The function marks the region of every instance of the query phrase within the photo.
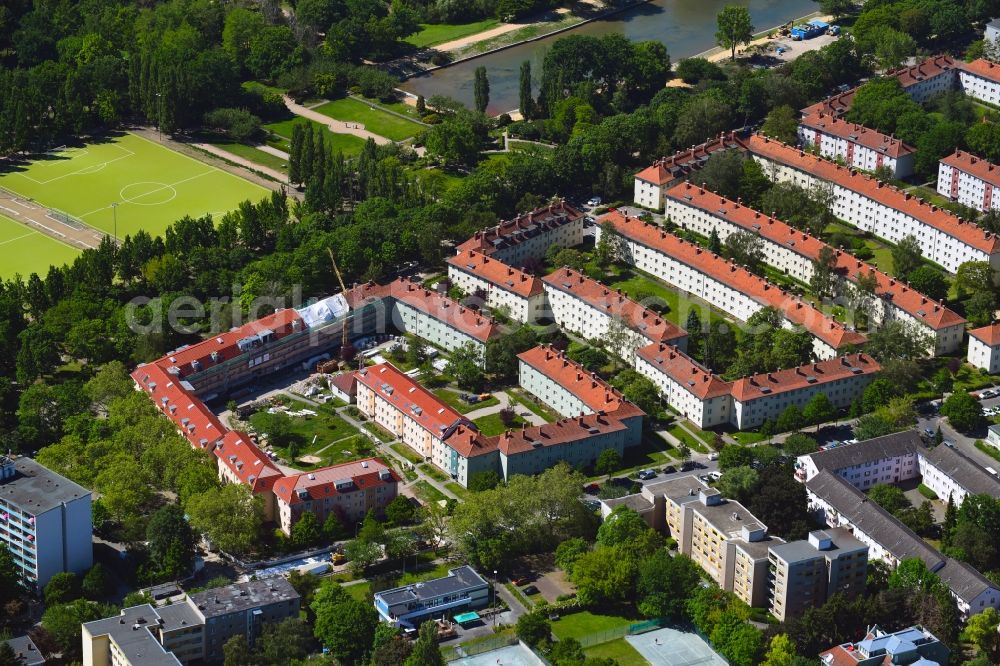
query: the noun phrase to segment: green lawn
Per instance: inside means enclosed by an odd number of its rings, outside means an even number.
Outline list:
[[[167,226],[186,215],[197,217],[210,214],[217,219],[246,200],[259,201],[269,194],[268,190],[227,172],[133,134],[123,133],[78,146],[53,150],[27,165],[8,168],[0,173],[0,185],[49,207],[60,209],[90,225],[108,233],[114,233],[116,217],[118,237],[144,230],[154,236],[163,234]]]
[[[298,456],[315,453],[325,448],[319,455],[325,465],[341,463],[365,457],[370,454],[370,449],[358,447],[367,444],[367,438],[355,440],[347,438],[360,434],[357,429],[339,417],[330,413],[320,411],[305,403],[294,401],[288,401],[289,409],[296,410],[307,408],[320,412],[315,416],[304,417],[298,416],[290,416],[293,435],[297,437],[299,445]],[[251,415],[250,422],[259,433],[266,433],[267,413],[262,411]],[[274,447],[277,453],[287,461],[290,457],[287,447]],[[300,465],[296,462],[296,466],[307,468],[314,465]]]
[[[746,445],[754,444],[765,441],[767,437],[755,431],[741,431],[732,433],[731,435],[735,440],[741,444]]]
[[[386,443],[393,441],[395,438],[392,434],[377,424],[370,422],[366,422],[363,427],[368,431],[375,435],[381,442]]]
[[[596,613],[588,611],[582,611],[563,616],[559,620],[552,622],[552,633],[560,639],[573,638],[578,640],[584,637],[603,632],[615,632],[628,627],[634,621],[618,615],[611,615]]]
[[[426,502],[436,502],[448,499],[444,494],[425,480],[422,479],[416,482],[415,486],[418,496]]]
[[[327,127],[318,122],[296,116],[292,116],[287,119],[266,124],[262,126],[272,133],[272,137],[268,140],[268,144],[287,152],[290,150],[290,144],[293,126],[297,123],[309,123],[313,125],[314,132],[325,131],[325,143],[333,152],[340,151],[347,157],[359,154],[365,145],[365,140],[350,134],[339,134],[331,132]]]
[[[685,430],[679,424],[675,424],[667,428],[667,432],[675,437],[692,450],[701,453],[708,453],[708,448],[704,442],[695,437]]]
[[[458,498],[463,500],[468,499],[472,492],[463,487],[458,482],[450,481],[445,483],[445,487],[458,497]]]
[[[620,469],[613,476],[621,476],[630,474],[646,468],[657,468],[672,462],[667,452],[671,450],[667,442],[658,435],[646,432],[640,445],[626,450]],[[595,480],[603,479],[604,475],[590,477]]]
[[[353,598],[359,601],[371,603],[371,584],[368,582],[364,582],[348,586],[344,586],[344,588],[349,594]]]
[[[561,418],[559,414],[547,406],[536,400],[532,396],[524,394],[520,389],[511,389],[506,392],[515,402],[524,407],[536,415],[542,418],[549,423],[555,422]]]
[[[236,142],[222,142],[218,141],[211,144],[221,149],[260,165],[282,172],[286,172],[288,167],[286,160],[282,158],[249,145]]]
[[[436,481],[443,483],[450,481],[450,477],[431,463],[424,463],[418,467],[419,470]]]
[[[428,47],[462,38],[467,36],[476,34],[496,27],[501,22],[493,17],[476,22],[461,24],[420,24],[420,30],[403,40],[419,48]]]
[[[603,280],[609,287],[622,289],[631,299],[641,301],[653,297],[666,304],[669,310],[663,316],[669,321],[682,327],[686,324],[687,316],[692,309],[697,310],[702,321],[731,320],[733,319],[712,308],[708,303],[696,298],[688,298],[681,294],[679,290],[665,284],[654,278],[634,269],[622,269],[617,276]]]
[[[0,214],[0,279],[9,279],[19,274],[26,279],[34,272],[44,277],[50,265],[71,264],[80,253],[78,249]]]
[[[423,458],[411,448],[402,442],[398,442],[390,445],[390,448],[410,462],[414,464],[419,464],[423,462]]]
[[[359,100],[352,98],[342,98],[314,108],[313,110],[329,117],[346,122],[361,123],[366,130],[395,141],[400,141],[413,136],[422,129],[421,125],[374,108]]]
[[[488,399],[472,404],[462,399],[460,393],[447,388],[440,388],[442,389],[433,390],[432,393],[457,412],[465,414],[478,409],[493,406],[499,404],[499,400],[495,396],[491,395]]]
[[[477,418],[473,422],[478,426],[483,435],[488,436],[492,436],[502,434],[506,429],[520,428],[522,424],[528,423],[521,416],[515,415],[513,421],[509,424],[504,424],[498,413]]]
[[[649,662],[623,638],[614,640],[596,645],[588,648],[584,650],[585,656],[589,658],[596,659],[602,658],[615,660],[619,664],[626,664],[639,666],[645,664],[649,665]]]

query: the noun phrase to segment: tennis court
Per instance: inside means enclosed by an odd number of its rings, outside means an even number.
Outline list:
[[[475,656],[462,658],[449,662],[450,666],[544,666],[543,662],[526,647],[519,643],[480,654]]]
[[[79,253],[78,249],[48,236],[35,229],[15,221],[6,215],[0,214],[0,279],[8,279],[19,273],[26,280],[34,271],[44,278],[50,265],[60,265],[72,262]]]
[[[211,214],[217,218],[247,200],[257,201],[270,194],[267,190],[243,179],[134,134],[123,134],[91,143],[55,149],[26,165],[19,165],[0,173],[0,186],[50,208],[58,209],[89,225],[107,233],[114,233],[116,217],[118,238],[142,229],[155,236],[161,235],[170,224],[186,215],[194,217]],[[10,251],[0,250],[0,260],[11,256]]]
[[[684,632],[671,628],[663,628],[651,632],[626,636],[626,641],[636,649],[650,664],[666,666],[727,666],[727,662],[712,650],[708,643],[694,633]]]

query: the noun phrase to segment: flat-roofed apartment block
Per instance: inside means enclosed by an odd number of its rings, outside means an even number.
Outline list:
[[[235,635],[243,635],[251,646],[259,636],[265,624],[276,623],[299,614],[300,596],[283,577],[241,583],[185,596],[182,602],[157,607],[147,604],[125,608],[118,615],[82,624],[83,666],[169,666],[183,664],[222,661],[224,643]]]
[[[447,576],[378,592],[374,596],[374,605],[381,621],[400,627],[414,629],[418,628],[423,621],[444,616],[452,616],[465,612],[478,610],[488,605],[490,600],[490,584],[470,566],[463,566],[450,570]]]
[[[667,531],[667,498],[686,498],[694,496],[707,487],[697,476],[692,474],[645,484],[639,492],[622,497],[601,500],[601,518],[606,519],[618,506],[624,506],[637,512],[651,528],[663,532]],[[679,518],[675,518],[675,522],[679,522]]]
[[[820,358],[831,358],[847,346],[860,346],[866,342],[865,336],[850,330],[807,303],[778,287],[694,243],[688,242],[655,226],[627,216],[616,210],[601,217],[601,223],[610,222],[615,232],[622,237],[625,247],[625,262],[701,299],[742,321],[746,321],[763,307],[773,307],[781,312],[786,327],[802,326],[814,337],[814,354]],[[604,232],[598,226],[598,234]]]
[[[762,166],[765,174],[777,182],[790,182],[808,189],[823,183],[831,184],[834,201],[832,211],[835,216],[859,228],[896,243],[911,234],[919,242],[923,255],[954,274],[962,263],[970,261],[988,261],[995,267],[1000,266],[1000,240],[993,234],[947,211],[850,168],[844,167],[761,135],[754,135],[747,140],[748,150]]]
[[[721,379],[677,348],[660,344],[639,348],[636,353],[636,370],[655,384],[668,404],[700,428],[706,428],[730,423],[732,415],[731,383]]]
[[[1000,193],[994,194],[1000,185],[1000,167],[961,150],[958,150],[952,154],[941,159],[939,163],[939,172],[937,182],[938,193],[964,205],[982,211],[989,211],[997,205],[996,199],[1000,199]]]
[[[680,182],[686,177],[704,166],[712,154],[717,152],[741,146],[741,141],[732,133],[723,133],[717,137],[697,146],[676,153],[670,157],[657,160],[650,166],[636,174],[634,178],[634,202],[639,206],[658,211],[663,209],[665,191]]]
[[[508,265],[518,268],[541,263],[548,249],[553,245],[565,248],[575,247],[583,242],[584,214],[563,201],[559,201],[518,216],[513,219],[500,222],[495,226],[476,233],[472,238],[462,243],[458,248],[460,252],[472,250],[492,257]]]
[[[810,481],[822,471],[826,470],[842,478],[856,488],[867,490],[878,484],[896,484],[917,478],[921,472],[917,453],[923,449],[919,433],[909,430],[878,437],[853,444],[839,446],[798,457],[795,464],[795,477],[800,483]]]
[[[795,405],[802,408],[818,393],[825,394],[836,409],[849,406],[875,378],[881,367],[873,358],[863,353],[858,353],[805,365],[794,368],[744,377],[733,382],[731,391],[733,399],[731,421],[740,429],[747,429],[759,426],[769,419],[776,419],[790,406]]]
[[[525,323],[532,323],[545,314],[545,294],[540,280],[495,258],[470,249],[458,251],[457,255],[448,258],[448,276],[452,283],[468,295],[481,294],[488,307],[505,311],[510,318]]]
[[[868,547],[842,527],[810,532],[808,539],[770,546],[768,555],[770,574],[770,611],[780,621],[801,615],[808,608],[821,605],[834,594],[841,593],[853,598],[863,592],[866,587]]]
[[[669,189],[665,196],[665,211],[676,224],[708,237],[714,229],[724,242],[730,234],[740,231],[754,234],[762,239],[766,262],[802,282],[811,283],[814,268],[824,249],[833,252],[836,272],[839,278],[834,285],[835,296],[846,296],[844,282],[857,283],[862,276],[875,278],[877,298],[873,300],[870,316],[877,325],[892,318],[916,324],[930,337],[933,344],[927,350],[934,355],[949,354],[960,348],[964,335],[965,319],[942,304],[930,299],[901,282],[846,252],[833,248],[818,238],[794,228],[782,221],[686,182]]]
[[[960,507],[967,496],[984,494],[994,498],[1000,498],[1000,480],[981,466],[954,448],[945,446],[937,446],[929,450],[921,448],[918,453],[918,462],[923,484],[935,492],[940,499],[947,502],[950,497],[956,507]]]
[[[520,386],[567,419],[586,414],[604,414],[622,422],[626,427],[625,448],[641,444],[644,412],[628,400],[617,390],[594,373],[589,372],[562,352],[554,349],[550,346],[538,346],[518,355]]]
[[[996,323],[974,329],[969,331],[969,342],[967,358],[968,362],[974,366],[985,370],[991,374],[1000,373],[1000,324]]]
[[[635,352],[639,348],[654,343],[668,344],[687,351],[687,333],[652,310],[630,299],[620,290],[611,289],[571,268],[563,267],[544,277],[543,282],[551,316],[560,327],[571,331],[589,340],[603,341],[608,349],[630,365],[634,365]]]
[[[843,160],[848,166],[870,172],[885,168],[890,170],[893,178],[904,179],[913,173],[915,158],[915,149],[899,139],[825,113],[808,114],[799,120],[798,136],[801,145],[815,147],[824,158]]]
[[[21,578],[27,587],[40,589],[57,573],[70,572],[82,575],[93,565],[91,491],[52,471],[30,458],[0,455],[0,543],[6,547]]]

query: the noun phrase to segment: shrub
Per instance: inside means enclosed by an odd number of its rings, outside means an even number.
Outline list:
[[[245,109],[229,108],[218,108],[205,114],[204,122],[207,127],[225,134],[234,140],[240,142],[245,142],[259,133],[261,128],[260,118]]]

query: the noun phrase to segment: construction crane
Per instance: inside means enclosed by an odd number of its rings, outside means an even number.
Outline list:
[[[354,355],[354,350],[349,341],[348,328],[348,322],[346,316],[343,325],[341,350],[340,351],[341,358],[345,361],[349,361]],[[341,288],[345,299],[347,296],[347,289],[337,265],[331,247],[327,248],[333,269]]]

